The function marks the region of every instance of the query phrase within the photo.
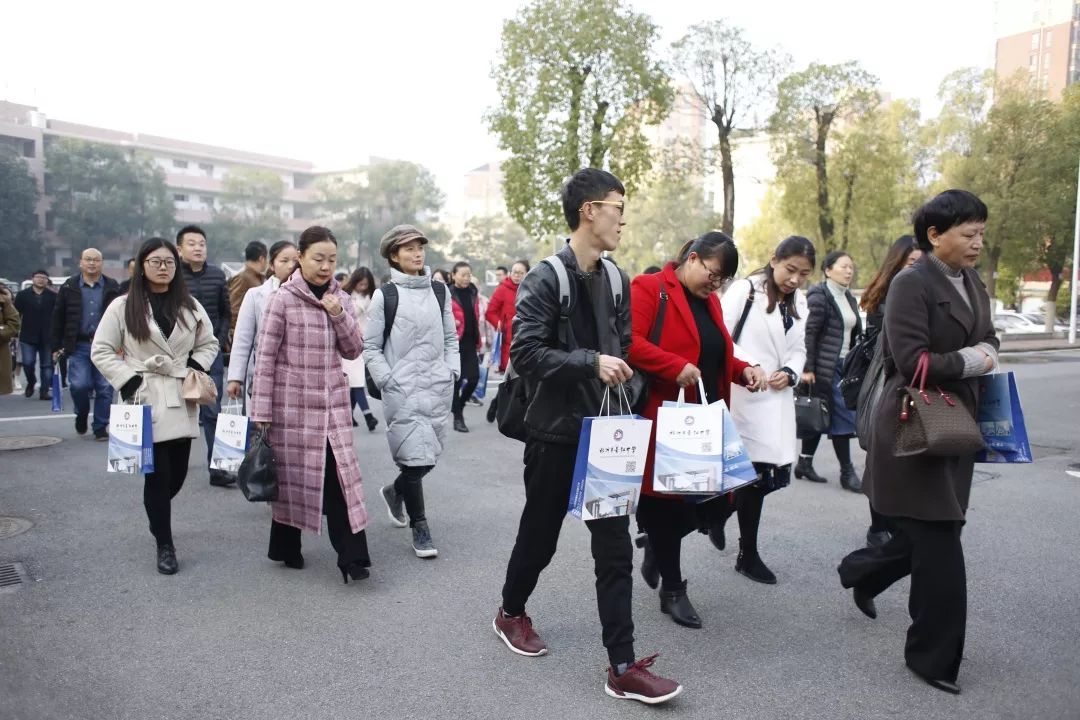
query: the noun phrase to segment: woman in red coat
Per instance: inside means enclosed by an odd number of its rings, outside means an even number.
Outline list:
[[[520,260],[514,263],[509,274],[495,290],[488,305],[485,318],[488,323],[503,334],[499,362],[499,372],[504,373],[509,360],[512,331],[512,323],[515,313],[515,304],[518,287],[530,269],[528,261]]]
[[[648,400],[642,414],[655,421],[662,402],[676,399],[680,388],[685,388],[687,402],[699,402],[697,384],[701,379],[709,402],[722,399],[729,403],[730,383],[737,383],[755,391],[766,386],[763,370],[733,356],[733,344],[725,325],[716,289],[738,269],[738,253],[732,240],[722,232],[711,232],[682,246],[677,262],[669,263],[659,274],[635,276],[631,284],[632,338],[629,353],[630,365],[649,375]],[[654,492],[652,480],[655,448],[655,422],[636,519],[647,535],[646,559],[641,568],[647,583],[654,589],[661,580],[661,610],[682,626],[701,628],[701,620],[687,597],[686,582],[681,576],[680,559],[682,538],[699,526],[699,518],[730,514],[725,497],[697,505],[680,497],[661,496]],[[662,295],[668,297],[658,345],[650,342]]]
[[[512,324],[516,311],[516,298],[518,287],[530,269],[529,262],[520,259],[512,265],[510,273],[495,290],[487,307],[485,318],[489,324],[502,334],[499,367],[500,373],[505,373],[510,356],[510,349],[512,334]],[[487,420],[490,424],[495,421],[498,399],[497,395],[490,401],[486,416]]]

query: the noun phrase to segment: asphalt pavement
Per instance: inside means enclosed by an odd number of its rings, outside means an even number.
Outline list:
[[[634,605],[638,656],[661,653],[654,670],[683,682],[685,693],[660,709],[612,699],[603,693],[606,657],[600,640],[587,529],[568,516],[555,560],[543,575],[527,608],[551,653],[535,659],[513,655],[490,629],[523,500],[521,444],[501,437],[477,407],[466,410],[470,434],[450,433],[447,451],[425,483],[430,524],[440,555],[424,561],[413,556],[408,530],[391,527],[376,491],[394,476],[382,428],[354,432],[372,520],[368,531],[373,563],[371,579],[343,585],[328,538],[304,534],[306,569],[290,570],[265,558],[270,518],[266,506],[247,503],[238,491],[208,486],[202,439],[194,442],[189,479],[174,503],[173,525],[181,572],[159,576],[141,499],[141,477],[105,473],[105,444],[75,435],[71,418],[51,416],[46,403],[17,396],[0,396],[0,440],[38,434],[62,439],[48,448],[0,451],[0,515],[32,521],[28,531],[0,540],[0,563],[20,563],[24,584],[0,589],[0,716],[3,720],[197,718],[763,718],[1080,718],[1080,479],[1065,472],[1080,459],[1076,430],[1080,407],[1080,351],[1008,355],[1006,368],[1016,372],[1036,459],[1033,465],[979,465],[964,537],[969,589],[969,618],[960,697],[947,696],[915,679],[902,663],[908,582],[900,582],[877,599],[878,620],[860,614],[834,573],[839,558],[862,543],[869,515],[864,497],[841,490],[831,445],[823,442],[815,465],[831,482],[822,486],[799,481],[767,498],[761,530],[761,554],[780,580],[776,586],[760,586],[733,572],[738,522],[728,524],[728,550],[720,554],[699,534],[684,544],[684,572],[705,628],[693,631],[673,624],[635,570]]]

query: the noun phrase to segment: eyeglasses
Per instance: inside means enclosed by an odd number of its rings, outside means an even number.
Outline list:
[[[594,204],[611,205],[616,207],[620,216],[623,215],[625,206],[625,201],[612,201],[597,200],[585,202],[579,210],[580,213],[583,210],[585,205]]]
[[[154,269],[169,268],[175,267],[175,261],[170,258],[163,259],[159,258],[150,258],[144,261],[149,266]]]
[[[718,286],[723,284],[726,278],[721,271],[714,271],[705,261],[698,257],[699,261],[708,273],[708,277],[710,284]]]

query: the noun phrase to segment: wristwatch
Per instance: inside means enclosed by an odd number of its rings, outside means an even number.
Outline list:
[[[781,368],[781,372],[783,372],[788,376],[789,384],[792,388],[798,384],[798,378],[794,371],[789,368],[785,366],[786,367]]]

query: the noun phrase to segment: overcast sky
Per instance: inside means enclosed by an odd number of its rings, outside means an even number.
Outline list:
[[[518,2],[436,0],[260,2],[186,0],[176,3],[61,0],[49,3],[9,3],[3,13],[5,29],[0,47],[0,98],[36,106],[53,118],[311,160],[323,168],[352,167],[374,155],[412,160],[432,168],[453,204],[460,194],[463,173],[499,155],[480,116],[495,100],[490,71],[503,21],[516,13]],[[936,89],[944,74],[962,66],[992,66],[995,35],[991,0],[909,0],[885,3],[862,0],[762,0],[755,2],[706,3],[699,0],[632,0],[633,8],[651,15],[663,30],[665,48],[693,23],[723,17],[745,28],[759,44],[782,46],[801,67],[812,61],[832,63],[855,59],[880,78],[882,89],[894,97],[919,99],[925,114],[937,114]]]

